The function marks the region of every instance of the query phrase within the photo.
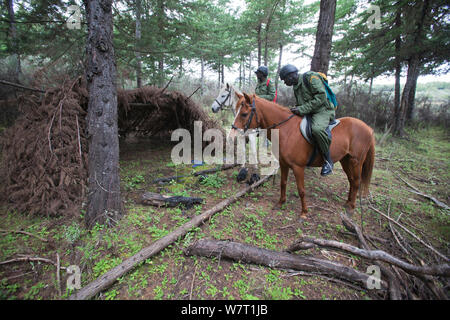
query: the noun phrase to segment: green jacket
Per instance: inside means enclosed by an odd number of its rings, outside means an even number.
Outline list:
[[[316,75],[312,72],[311,76],[308,71],[307,75],[306,80],[310,81],[311,86],[311,90],[310,92],[303,82],[303,74],[299,74],[299,80],[298,84],[293,87],[294,93],[296,100],[296,106],[299,111],[301,115],[313,114],[326,111],[334,114],[335,109],[333,104],[328,100],[325,87],[318,75]]]
[[[267,87],[267,78],[262,81],[258,81],[258,83],[255,89],[255,93],[260,97],[270,101],[273,101],[275,97],[275,89],[274,84],[273,84],[271,79],[269,80],[269,84]]]

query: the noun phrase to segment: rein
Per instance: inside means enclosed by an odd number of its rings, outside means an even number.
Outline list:
[[[244,128],[244,133],[248,130],[250,125],[254,115],[255,117],[256,115],[256,122],[258,127],[256,128],[258,132],[259,130],[259,125],[258,116],[256,111],[255,100],[253,100],[251,108],[251,112],[248,120]],[[295,114],[291,114],[288,118],[280,122],[270,126],[265,129],[272,129],[283,124],[295,116]],[[238,130],[240,128],[238,128],[232,124],[231,126],[233,130],[234,129]]]

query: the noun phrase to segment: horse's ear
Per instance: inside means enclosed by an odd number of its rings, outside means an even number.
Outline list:
[[[228,90],[230,87],[229,83],[227,81],[226,86]]]
[[[245,99],[248,104],[251,104],[252,100],[251,100],[250,96],[248,96],[244,91],[243,95],[244,94]]]
[[[235,93],[235,94],[238,99],[240,99],[244,96],[240,94],[236,91],[235,92]]]

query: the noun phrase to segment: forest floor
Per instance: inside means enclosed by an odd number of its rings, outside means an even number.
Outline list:
[[[347,233],[341,222],[339,214],[347,197],[348,182],[340,164],[336,164],[334,173],[327,177],[320,177],[320,168],[307,168],[305,174],[306,194],[310,210],[307,220],[299,221],[300,204],[294,177],[290,170],[287,192],[287,203],[279,210],[271,210],[280,197],[279,172],[274,183],[272,179],[226,208],[161,252],[118,279],[113,286],[98,295],[94,299],[277,299],[371,299],[371,292],[366,288],[344,285],[323,277],[214,258],[187,256],[182,251],[198,238],[228,239],[278,251],[284,250],[301,235],[341,241],[358,246],[357,238]],[[134,143],[122,142],[120,156],[122,193],[127,214],[111,229],[98,224],[90,231],[85,230],[83,222],[83,209],[76,218],[62,218],[30,217],[11,211],[3,204],[0,213],[0,262],[22,254],[55,260],[59,253],[62,268],[77,264],[81,268],[82,287],[190,219],[232,195],[246,185],[235,182],[239,167],[209,175],[201,183],[197,177],[190,177],[163,185],[151,183],[155,178],[184,174],[207,169],[213,166],[173,165],[170,156],[172,145],[155,139],[145,139]],[[376,244],[387,251],[393,238],[386,220],[368,207],[368,203],[397,219],[444,254],[449,255],[450,229],[450,212],[438,208],[429,200],[408,191],[409,187],[399,177],[424,192],[450,205],[450,140],[443,128],[427,128],[418,130],[409,130],[407,139],[397,139],[390,137],[376,147],[376,160],[368,199],[359,200],[353,219],[358,225],[362,223],[365,233],[387,240]],[[0,299],[65,299],[71,294],[66,288],[67,273],[61,271],[61,293],[57,288],[56,267],[51,264],[36,262],[17,262],[0,265]],[[164,194],[201,197],[205,202],[190,209],[180,207],[164,208],[142,205],[139,200],[144,191],[160,192]],[[317,248],[296,253],[335,261],[365,272],[370,262],[355,256]],[[26,234],[9,232],[22,230],[48,240],[44,241]],[[424,247],[414,242],[414,247],[420,251]],[[376,134],[378,142],[383,134]],[[433,259],[425,263],[436,263]],[[401,258],[401,253],[393,252]]]

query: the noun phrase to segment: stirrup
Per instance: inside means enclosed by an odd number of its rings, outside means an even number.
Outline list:
[[[332,173],[333,169],[333,163],[328,161],[329,160],[325,160],[325,162],[322,168],[321,172],[321,176],[326,176]]]

